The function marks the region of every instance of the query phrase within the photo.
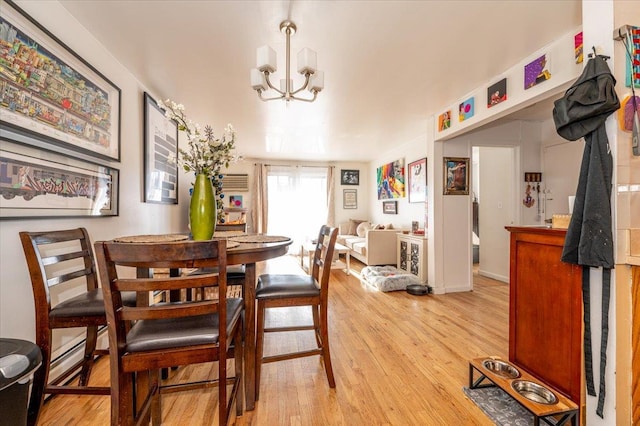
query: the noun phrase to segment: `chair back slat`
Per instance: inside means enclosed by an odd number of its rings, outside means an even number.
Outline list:
[[[43,257],[41,260],[42,264],[46,266],[62,262],[85,257],[92,255],[86,250],[82,250],[80,251],[76,251],[62,254],[58,254],[53,256]]]
[[[113,289],[119,291],[143,291],[166,290],[179,290],[185,288],[198,288],[213,287],[218,285],[218,273],[213,274],[197,275],[163,278],[120,278],[111,283]],[[187,280],[187,283],[182,282]]]
[[[220,330],[226,328],[226,293],[227,289],[226,274],[227,265],[226,254],[226,240],[208,240],[206,241],[185,241],[161,243],[127,243],[111,241],[94,243],[103,290],[109,327],[109,343],[111,348],[117,348],[119,358],[125,356],[124,349],[127,343],[127,325],[131,321],[185,318],[218,313]],[[144,292],[148,294],[166,290],[177,290],[210,287],[216,284],[219,288],[219,299],[193,302],[160,303],[147,306],[123,307],[121,291],[129,291]],[[159,278],[133,278],[137,273],[126,273],[127,268],[193,268],[195,267],[217,268],[217,274],[171,276]],[[223,347],[226,343],[226,334],[221,332],[219,344]]]
[[[95,270],[90,268],[84,268],[86,269],[78,270],[73,272],[55,276],[47,279],[47,285],[50,287],[70,281],[78,278],[85,277],[90,275],[95,274]]]
[[[330,274],[336,240],[338,232],[338,228],[334,228],[324,225],[320,229],[313,261],[313,266],[311,274],[321,287],[321,296],[325,301],[328,296],[328,291]]]
[[[177,318],[189,316],[196,316],[213,314],[218,312],[218,301],[207,300],[201,301],[178,304],[160,304],[147,307],[124,307],[121,314],[121,318],[128,321],[139,320],[147,320],[171,318]]]

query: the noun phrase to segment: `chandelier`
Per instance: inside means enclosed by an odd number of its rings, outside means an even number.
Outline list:
[[[286,101],[297,100],[308,102],[313,102],[324,86],[324,73],[317,70],[317,55],[313,50],[305,48],[300,51],[297,58],[298,66],[297,72],[305,77],[304,84],[297,89],[293,90],[293,81],[290,75],[290,38],[298,29],[292,21],[286,20],[280,23],[280,31],[286,35],[286,79],[280,79],[279,89],[274,86],[269,76],[277,70],[276,53],[270,46],[263,46],[257,49],[257,68],[251,69],[251,84],[253,89],[257,91],[259,98],[263,101],[282,99]],[[305,89],[312,93],[313,98],[295,96]],[[270,89],[277,93],[272,97],[264,97],[263,93]]]

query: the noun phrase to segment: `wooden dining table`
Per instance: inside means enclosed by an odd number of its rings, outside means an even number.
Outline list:
[[[233,244],[227,248],[227,265],[245,265],[244,297],[245,321],[244,370],[244,375],[246,410],[250,411],[255,408],[256,394],[256,303],[255,296],[257,279],[256,274],[256,263],[285,255],[292,240],[288,238],[284,241],[272,242],[242,242],[237,245]],[[151,277],[151,271],[140,267],[137,271],[137,277]],[[136,237],[122,237],[120,241]],[[230,235],[226,237],[232,240],[234,236]],[[243,235],[241,237],[251,237]]]

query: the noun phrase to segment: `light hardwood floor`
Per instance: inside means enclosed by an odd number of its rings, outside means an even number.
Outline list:
[[[354,276],[347,276],[339,269],[332,272],[329,311],[331,352],[337,387],[330,390],[318,356],[263,365],[261,394],[255,410],[236,419],[236,425],[490,425],[491,421],[463,394],[462,387],[468,385],[468,360],[485,355],[508,356],[508,285],[475,275],[473,292],[433,296],[412,296],[402,291],[383,293],[371,289]],[[102,396],[62,396],[50,399],[43,408],[40,425],[109,425],[109,398]],[[217,399],[214,389],[163,395],[163,425],[200,425],[217,423]],[[277,347],[284,349],[313,344],[313,334],[296,337],[271,333],[265,343],[265,355]],[[286,256],[259,266],[258,272],[300,271],[298,258]],[[171,380],[215,375],[215,365],[181,368],[171,373]],[[310,313],[290,308],[273,311],[268,320],[284,323],[293,317],[310,318]],[[108,384],[109,360],[103,357],[97,364],[92,383]],[[358,272],[363,265],[352,260],[352,267]]]

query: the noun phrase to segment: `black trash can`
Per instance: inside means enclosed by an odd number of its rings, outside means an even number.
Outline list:
[[[33,343],[24,340],[0,338],[0,405],[2,413],[0,417],[0,426],[26,425],[29,397],[29,391],[33,373],[40,367],[42,360],[42,355],[39,347]]]

